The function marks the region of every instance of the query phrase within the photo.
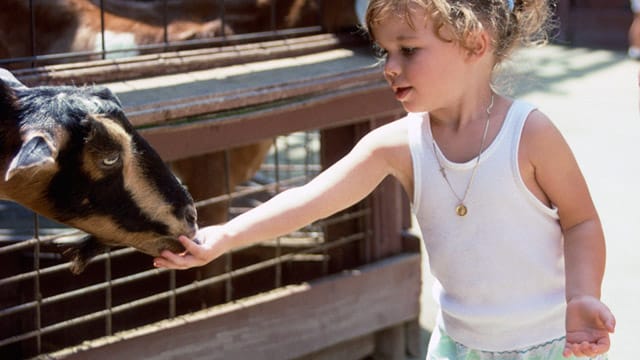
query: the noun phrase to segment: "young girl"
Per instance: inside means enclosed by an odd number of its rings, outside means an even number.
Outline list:
[[[409,114],[404,118],[369,132],[346,156],[304,186],[284,191],[264,204],[221,226],[204,227],[197,235],[201,246],[184,237],[179,238],[187,250],[183,255],[166,251],[154,261],[157,267],[181,269],[203,265],[231,249],[283,235],[362,200],[389,174],[397,178],[413,200],[413,210],[421,227],[436,283],[434,289],[441,311],[428,349],[428,359],[556,359],[572,357],[603,359],[609,347],[609,333],[614,331],[615,317],[599,299],[605,261],[605,247],[601,225],[582,175],[566,142],[545,115],[527,103],[502,96],[492,89],[492,71],[516,46],[541,40],[549,10],[546,0],[426,0],[370,0],[366,20],[369,33],[385,57],[384,74],[393,92]]]

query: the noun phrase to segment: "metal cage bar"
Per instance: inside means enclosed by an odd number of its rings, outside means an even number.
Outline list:
[[[277,11],[278,1],[271,1],[270,6],[270,23],[269,28],[262,31],[255,31],[244,34],[228,34],[223,30],[220,36],[201,39],[179,40],[170,40],[168,31],[169,21],[168,14],[169,10],[167,0],[162,0],[162,22],[163,32],[162,41],[156,44],[140,44],[134,47],[114,49],[107,49],[106,43],[105,0],[98,0],[98,6],[100,13],[100,33],[101,45],[99,50],[92,50],[53,53],[49,54],[38,54],[37,24],[35,7],[33,0],[29,0],[29,12],[30,16],[29,23],[31,55],[27,56],[14,56],[0,60],[0,66],[15,64],[29,63],[32,68],[48,62],[68,62],[89,60],[96,56],[104,60],[111,55],[119,57],[133,51],[153,53],[220,46],[270,40],[275,40],[321,33],[323,29],[319,13],[318,24],[313,26],[302,26],[294,28],[277,29]],[[224,0],[211,0],[218,3],[219,16],[224,30],[228,23]],[[322,8],[322,1],[320,1],[320,8]]]

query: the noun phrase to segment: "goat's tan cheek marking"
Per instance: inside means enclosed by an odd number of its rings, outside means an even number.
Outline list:
[[[104,238],[106,240],[127,239],[128,233],[121,228],[110,218],[106,216],[92,215],[88,215],[90,216],[75,219],[71,221],[71,225],[88,232],[100,238]]]
[[[157,247],[155,244],[158,239],[157,235],[150,232],[128,232],[120,227],[110,218],[106,216],[100,216],[96,215],[74,220],[71,225],[88,232],[96,236],[111,245],[120,245],[133,247],[144,252],[154,252]]]
[[[90,179],[94,181],[98,181],[102,179],[104,175],[103,171],[97,167],[93,155],[89,151],[85,149],[82,155],[82,169],[85,173],[89,175]]]

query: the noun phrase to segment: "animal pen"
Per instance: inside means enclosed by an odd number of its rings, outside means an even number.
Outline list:
[[[355,206],[288,235],[229,253],[201,268],[182,271],[155,270],[151,258],[130,248],[117,248],[95,258],[81,275],[72,275],[54,243],[79,233],[40,217],[12,203],[0,202],[0,358],[100,358],[279,359],[311,358],[360,359],[375,356],[400,359],[417,348],[420,281],[419,241],[405,232],[410,226],[408,202],[398,182],[388,178],[371,196]],[[37,15],[31,11],[29,20],[33,53],[0,60],[27,86],[65,84],[104,84],[118,95],[130,120],[166,161],[183,170],[195,167],[213,190],[194,195],[203,226],[234,217],[287,188],[303,184],[347,152],[369,130],[403,115],[403,111],[389,90],[365,39],[353,29],[356,21],[353,5],[346,1],[265,1],[266,27],[245,32],[237,30],[195,40],[169,41],[167,26],[170,11],[183,2],[175,0],[139,2],[162,10],[164,42],[134,48],[140,55],[113,58],[105,46],[99,51],[37,54]],[[200,0],[224,29],[233,26],[234,13],[228,4],[252,3],[247,1]],[[304,3],[311,15],[296,24],[285,24],[283,19],[295,5]],[[103,36],[106,27],[105,12],[123,0],[92,0],[101,12]],[[349,20],[338,19],[351,10]],[[190,191],[200,185],[185,183]]]

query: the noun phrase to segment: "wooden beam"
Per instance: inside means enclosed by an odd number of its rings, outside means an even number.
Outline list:
[[[301,357],[294,360],[325,360],[348,359],[363,359],[375,353],[375,345],[376,334],[369,334],[355,339],[351,339],[328,348]]]
[[[215,91],[204,94],[195,94],[174,99],[147,102],[143,104],[124,106],[128,119],[137,127],[153,125],[161,125],[172,121],[209,114],[210,115],[233,111],[239,112],[238,109],[246,109],[240,112],[249,112],[253,106],[264,106],[271,103],[278,103],[334,92],[338,89],[352,88],[366,84],[383,83],[382,73],[376,68],[359,68],[346,71],[292,80],[286,80],[281,83],[262,84],[255,86],[246,85],[239,89],[224,91]]]
[[[54,358],[81,359],[89,358],[94,360],[121,358],[159,359],[180,358],[216,360],[251,359],[256,360],[291,359],[310,354],[322,349],[415,319],[419,316],[419,298],[421,283],[420,254],[401,254],[357,269],[306,284],[286,287],[264,294],[148,326],[132,332],[122,333],[48,355]]]
[[[362,43],[362,39],[358,39],[354,37],[341,37],[331,34],[321,34],[310,36],[245,44],[206,48],[202,49],[167,52],[115,59],[82,61],[65,64],[50,65],[13,71],[17,78],[27,86],[44,85],[89,84],[110,82],[155,76],[162,74],[186,72],[264,60],[303,55],[323,51],[341,46]]]
[[[141,133],[166,161],[170,161],[251,143],[275,136],[293,132],[341,126],[355,123],[372,116],[381,116],[401,113],[402,109],[384,82],[375,83],[319,95],[252,112],[209,120],[204,120],[182,125],[169,125],[140,130]]]

